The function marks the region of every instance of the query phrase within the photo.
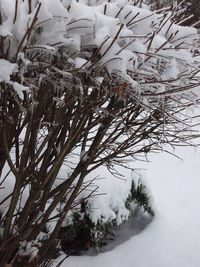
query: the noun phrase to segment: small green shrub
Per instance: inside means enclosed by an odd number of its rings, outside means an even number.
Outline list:
[[[85,210],[75,211],[72,216],[72,223],[65,226],[61,228],[59,236],[61,243],[62,250],[68,255],[80,255],[84,251],[88,250],[89,248],[94,247],[98,252],[100,247],[104,246],[113,240],[115,237],[113,230],[121,226],[118,226],[115,219],[111,220],[105,222],[104,218],[100,219],[95,225],[90,218],[90,213],[89,208],[86,200],[84,203]],[[140,181],[136,184],[133,180],[130,190],[130,193],[125,203],[125,207],[129,210],[130,217],[134,212],[136,208],[140,207],[143,211],[148,213],[153,217],[154,213],[150,205],[150,198],[145,185]],[[117,210],[116,213],[117,216]]]

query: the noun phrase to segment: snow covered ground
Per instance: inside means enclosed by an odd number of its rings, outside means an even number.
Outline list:
[[[146,172],[146,177],[148,177],[148,181],[154,200],[156,215],[152,222],[140,233],[136,235],[130,235],[130,239],[120,244],[112,250],[102,253],[97,256],[93,256],[70,257],[66,261],[61,267],[87,267],[91,266],[100,267],[155,267],[200,267],[200,255],[199,251],[200,245],[200,157],[200,151],[189,148],[178,148],[175,153],[184,159],[181,161],[164,153],[160,153],[151,157],[151,161]]]

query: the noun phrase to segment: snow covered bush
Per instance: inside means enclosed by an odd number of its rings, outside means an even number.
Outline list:
[[[133,163],[146,157],[149,151],[157,151],[163,148],[164,144],[169,143],[173,146],[181,142],[187,144],[194,136],[188,123],[189,118],[184,110],[198,102],[196,91],[199,85],[199,59],[194,54],[198,40],[196,29],[178,25],[181,9],[152,11],[151,7],[141,1],[122,0],[118,1],[70,0],[0,0],[0,183],[1,196],[0,203],[1,217],[0,266],[10,264],[15,265],[19,262],[23,266],[47,266],[57,254],[54,248],[59,248],[58,234],[62,225],[72,208],[79,204],[80,195],[84,192],[84,199],[89,198],[96,190],[85,190],[90,186],[93,173],[104,165],[113,175],[120,176],[117,166],[134,169]]]

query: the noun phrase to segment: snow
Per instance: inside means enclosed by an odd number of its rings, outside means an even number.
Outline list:
[[[29,92],[30,91],[29,88],[30,87],[24,86],[16,82],[11,82],[9,83],[13,85],[13,88],[18,95],[20,99],[21,97],[22,101],[24,98],[23,91]]]
[[[76,58],[75,59],[75,63],[74,61],[75,65],[75,68],[81,68],[87,61],[85,59],[78,57]]]
[[[9,82],[10,78],[10,75],[14,74],[13,73],[17,71],[18,67],[17,68],[17,64],[13,64],[6,60],[2,59],[0,59],[0,82],[4,81]]]
[[[1,24],[3,25],[0,25],[0,35],[4,37],[7,36],[12,35],[11,32],[12,27],[12,23],[11,19],[8,19]]]
[[[199,192],[200,188],[200,151],[195,152],[193,148],[178,148],[175,153],[184,159],[182,161],[167,154],[161,153],[151,156],[151,162],[148,167],[146,175],[153,196],[156,213],[155,217],[151,223],[140,233],[134,236],[130,233],[130,239],[116,247],[112,250],[107,252],[101,253],[97,256],[89,256],[69,257],[61,267],[84,267],[93,266],[98,267],[102,266],[109,267],[113,266],[118,267],[124,266],[125,267],[180,267],[199,267],[200,257],[199,251],[200,243],[200,219],[199,210],[200,196]]]
[[[0,82],[4,81],[10,84],[12,84],[13,88],[20,98],[23,99],[23,91],[29,91],[29,87],[25,86],[22,85],[16,82],[14,82],[10,81],[10,76],[15,73],[18,72],[18,68],[17,64],[10,63],[9,61],[2,59],[0,59]]]
[[[115,219],[117,224],[120,225],[123,221],[127,219],[131,212],[125,207],[125,202],[129,195],[130,194],[131,182],[132,181],[131,172],[123,169],[124,168],[118,168],[118,170],[125,178],[120,179],[110,174],[108,170],[104,167],[100,167],[93,173],[93,177],[97,176],[97,180],[93,183],[98,186],[97,197],[89,198],[88,203],[90,212],[89,215],[92,222],[96,223],[99,221],[105,222],[109,222]]]

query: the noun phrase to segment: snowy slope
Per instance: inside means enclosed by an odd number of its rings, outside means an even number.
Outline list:
[[[200,245],[200,210],[199,206],[200,200],[200,151],[194,152],[194,150],[189,148],[179,148],[176,153],[183,158],[183,162],[177,159],[162,153],[152,156],[152,161],[148,168],[146,176],[148,177],[149,183],[154,199],[156,210],[156,215],[153,221],[144,231],[137,235],[133,236],[129,240],[112,250],[94,257],[85,256],[77,257],[70,257],[62,267],[87,267],[91,266],[100,267],[104,266],[109,267],[115,266],[116,267],[150,267],[200,267],[200,255],[199,251]]]

